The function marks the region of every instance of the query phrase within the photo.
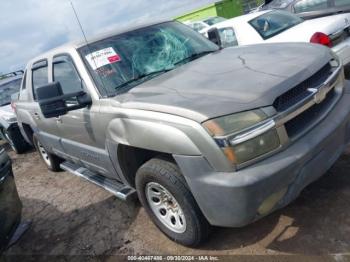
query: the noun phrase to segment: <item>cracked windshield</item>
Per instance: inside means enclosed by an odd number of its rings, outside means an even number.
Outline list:
[[[80,51],[86,62],[90,71],[98,85],[101,92],[109,96],[117,93],[149,79],[190,61],[196,59],[209,53],[218,50],[218,47],[208,40],[188,27],[177,22],[167,22],[141,29],[125,33],[82,47]]]

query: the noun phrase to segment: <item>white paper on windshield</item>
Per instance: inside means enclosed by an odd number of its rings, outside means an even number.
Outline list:
[[[86,59],[90,65],[93,70],[95,70],[106,65],[121,61],[120,57],[115,51],[112,47],[109,47],[104,49],[96,51],[85,56]]]

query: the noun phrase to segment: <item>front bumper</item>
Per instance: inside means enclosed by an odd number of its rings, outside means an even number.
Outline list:
[[[348,85],[344,94],[326,118],[305,135],[284,150],[260,162],[236,172],[224,173],[214,171],[205,158],[198,156],[174,156],[181,169],[192,192],[198,204],[209,223],[216,226],[239,227],[246,225],[270,213],[275,210],[285,206],[295,199],[306,186],[320,177],[331,167],[341,154],[350,140],[350,90]],[[270,207],[266,202],[277,197],[277,201]],[[259,212],[262,208],[265,212]]]

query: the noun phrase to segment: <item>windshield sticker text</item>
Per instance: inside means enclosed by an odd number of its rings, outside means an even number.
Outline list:
[[[89,63],[92,69],[95,70],[106,65],[121,61],[121,58],[115,51],[112,47],[109,47],[104,49],[96,51],[85,56],[86,59]]]

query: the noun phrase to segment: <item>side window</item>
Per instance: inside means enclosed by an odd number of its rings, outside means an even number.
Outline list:
[[[295,13],[298,13],[316,11],[326,9],[328,8],[328,0],[302,0],[298,2],[294,5],[294,6]]]
[[[46,84],[48,84],[48,72],[47,61],[41,61],[36,63],[35,63],[32,68],[32,80],[33,92],[34,100],[36,100],[36,90],[37,88]]]
[[[227,47],[237,46],[238,44],[237,38],[235,32],[233,28],[229,27],[225,28],[222,28],[218,29],[219,31],[220,36],[222,44],[224,48]]]
[[[75,67],[71,58],[67,55],[64,55],[60,56],[56,56],[53,61],[53,80],[56,81],[60,82],[62,89],[63,93],[66,94],[74,93],[82,90],[83,88],[81,79]]]
[[[340,7],[350,5],[350,0],[334,0],[334,3],[336,7]]]

